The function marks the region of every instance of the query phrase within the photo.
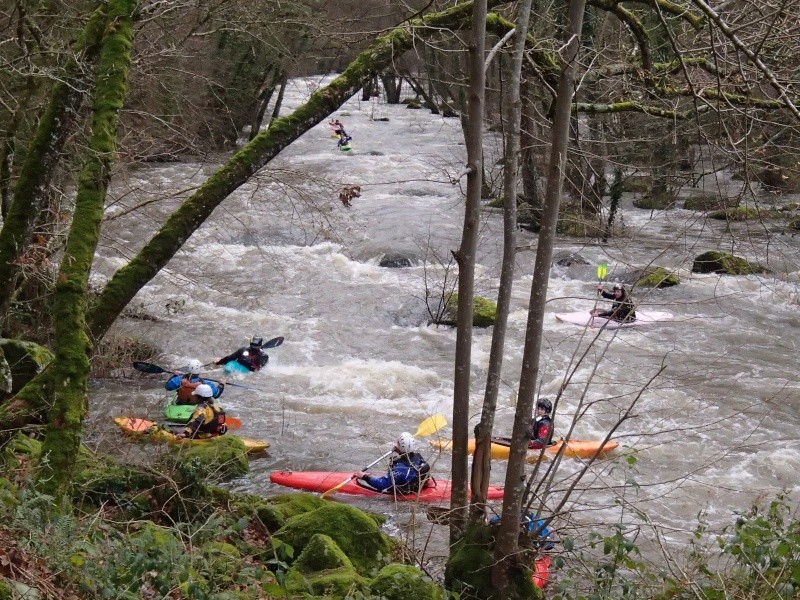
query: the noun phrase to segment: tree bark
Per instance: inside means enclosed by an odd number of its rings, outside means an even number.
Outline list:
[[[108,22],[101,48],[93,104],[90,141],[85,162],[79,176],[74,213],[55,288],[53,312],[55,321],[54,360],[49,369],[55,395],[42,450],[42,460],[37,479],[37,487],[58,499],[64,496],[70,484],[80,445],[82,421],[86,411],[86,387],[90,366],[89,358],[91,343],[87,334],[85,318],[89,275],[98,240],[112,164],[116,150],[118,116],[127,93],[127,79],[132,41],[132,20],[139,0],[111,0],[108,5]]]
[[[452,481],[450,543],[454,544],[461,536],[467,515],[468,456],[470,381],[474,280],[479,221],[482,180],[482,139],[485,85],[484,59],[487,5],[485,0],[475,0],[473,9],[471,37],[469,47],[469,62],[468,119],[466,127],[467,162],[467,188],[461,246],[453,254],[459,266],[457,328],[455,355],[454,391],[452,426],[453,430]]]
[[[46,189],[50,182],[64,144],[72,128],[72,124],[82,101],[85,84],[85,75],[81,60],[91,61],[96,55],[99,49],[106,20],[106,8],[102,6],[92,14],[67,66],[64,79],[55,84],[48,107],[39,122],[34,139],[29,149],[14,188],[13,198],[0,233],[0,280],[3,284],[0,288],[0,323],[4,323],[10,301],[16,288],[15,281],[20,269],[17,259],[29,245],[34,221],[43,209],[47,200]]]
[[[575,80],[575,65],[579,50],[585,0],[570,0],[565,28],[564,65],[559,81],[553,121],[551,149],[544,210],[536,254],[519,391],[512,434],[512,442],[506,476],[501,525],[497,533],[492,576],[495,587],[503,593],[508,587],[510,574],[517,560],[520,516],[525,480],[525,469],[528,439],[526,433],[532,413],[538,373],[546,298],[562,189],[569,134],[569,123]]]
[[[517,203],[517,190],[521,120],[521,95],[520,84],[523,59],[531,9],[532,0],[524,0],[519,6],[511,69],[507,87],[505,142],[504,157],[504,234],[503,255],[497,303],[496,321],[494,326],[481,419],[475,430],[476,443],[471,474],[472,486],[472,517],[478,519],[484,517],[491,470],[491,439],[501,377],[508,318],[510,309],[516,253]]]

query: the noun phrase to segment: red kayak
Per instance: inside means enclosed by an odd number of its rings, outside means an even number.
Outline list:
[[[282,471],[273,471],[270,475],[270,482],[292,488],[315,492],[325,492],[335,487],[351,476],[353,472],[324,472],[306,471],[302,472]],[[431,484],[419,493],[401,495],[397,494],[381,493],[362,487],[353,478],[335,492],[339,493],[385,498],[394,500],[432,502],[450,500],[450,480],[435,480],[431,477]],[[504,491],[501,487],[490,486],[487,498],[491,500],[502,499]]]
[[[532,580],[533,584],[540,588],[544,588],[548,584],[550,575],[551,559],[549,555],[541,555],[536,558],[533,565]]]

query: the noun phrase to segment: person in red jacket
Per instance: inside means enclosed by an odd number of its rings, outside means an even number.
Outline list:
[[[531,421],[531,425],[527,433],[530,439],[528,449],[540,449],[551,444],[553,433],[553,422],[550,414],[552,411],[552,404],[550,400],[546,398],[541,398],[537,400],[535,416]]]

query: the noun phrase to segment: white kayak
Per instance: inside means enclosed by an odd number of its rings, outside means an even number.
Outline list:
[[[674,315],[671,313],[663,311],[643,311],[636,309],[636,319],[632,321],[621,322],[601,317],[592,317],[589,310],[566,313],[556,313],[555,318],[560,321],[594,329],[604,328],[610,330],[634,327],[652,324],[658,322],[672,319]]]

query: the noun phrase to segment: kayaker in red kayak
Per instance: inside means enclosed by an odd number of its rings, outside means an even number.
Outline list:
[[[354,473],[357,483],[363,487],[382,493],[397,494],[409,494],[416,493],[423,489],[429,481],[430,466],[416,450],[416,441],[410,433],[404,431],[398,439],[393,449],[398,456],[391,458],[388,474],[384,476],[374,476],[362,471]]]
[[[201,384],[196,387],[194,391],[197,406],[193,412],[187,425],[183,432],[176,435],[177,438],[202,438],[223,435],[228,431],[225,422],[225,411],[214,402],[212,387],[206,384]]]
[[[218,360],[214,364],[220,366],[235,361],[245,367],[252,372],[257,371],[268,364],[269,357],[266,352],[262,349],[263,341],[262,337],[258,336],[252,336],[249,342],[249,346],[240,348],[233,353]]]
[[[222,393],[224,389],[224,383],[203,379],[200,375],[203,365],[199,360],[193,359],[188,362],[187,373],[179,373],[170,378],[165,384],[165,388],[169,391],[173,391],[177,390],[177,397],[176,404],[182,405],[189,404],[197,404],[196,399],[193,394],[198,386],[202,385],[206,385],[210,387],[214,398],[218,398]]]
[[[540,449],[551,444],[553,433],[553,422],[550,414],[552,411],[552,404],[550,400],[546,398],[538,398],[536,405],[536,411],[535,416],[531,421],[527,434],[530,439],[528,449]]]
[[[633,303],[624,287],[620,282],[614,284],[611,292],[607,292],[602,285],[597,285],[597,293],[604,298],[613,300],[611,308],[607,310],[599,309],[594,309],[589,312],[593,316],[606,318],[621,322],[627,322],[636,320],[636,316]]]

